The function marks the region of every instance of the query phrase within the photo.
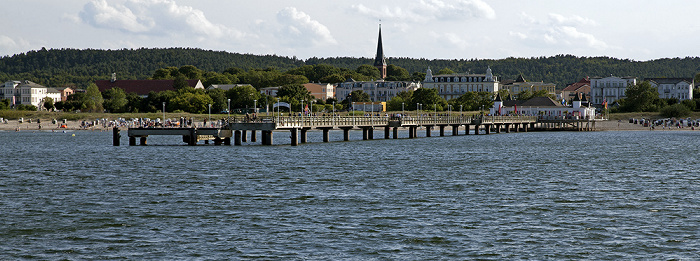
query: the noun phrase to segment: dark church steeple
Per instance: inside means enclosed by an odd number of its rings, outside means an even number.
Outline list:
[[[379,32],[377,50],[374,65],[380,72],[381,77],[382,79],[386,78],[387,74],[387,65],[385,59],[384,53],[383,52],[383,48],[381,32],[381,23],[379,26]]]

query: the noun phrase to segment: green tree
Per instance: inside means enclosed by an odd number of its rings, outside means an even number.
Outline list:
[[[254,100],[259,100],[260,93],[252,86],[247,85],[245,86],[237,86],[230,89],[226,91],[226,97],[231,100],[230,106],[232,110],[236,108],[252,108],[254,104]]]
[[[174,79],[173,86],[173,88],[176,90],[184,89],[190,87],[185,76],[181,74]]]
[[[186,92],[180,94],[174,98],[171,102],[175,108],[181,110],[192,113],[199,114],[206,113],[208,110],[208,105],[213,103],[211,97],[207,95],[202,92]]]
[[[674,104],[665,107],[660,110],[660,114],[664,117],[670,118],[674,117],[679,118],[683,118],[689,116],[691,112],[691,109],[686,106],[682,104]]]
[[[127,100],[125,91],[123,89],[116,87],[104,91],[102,94],[104,99],[104,108],[108,111],[114,113],[125,112],[127,108],[128,100]]]
[[[217,88],[213,89],[211,89],[206,92],[210,97],[212,100],[212,112],[216,112],[217,113],[226,110],[228,105],[227,103],[227,99],[226,92],[221,89]]]
[[[398,66],[391,64],[387,66],[387,76],[386,80],[391,81],[407,81],[411,80],[411,76],[407,70]]]
[[[422,104],[422,110],[436,110],[435,106],[437,105],[437,110],[441,111],[443,106],[448,104],[445,100],[438,95],[438,90],[431,88],[419,88],[413,92],[411,103],[412,109],[416,110],[416,104],[418,103]]]
[[[387,102],[387,110],[390,111],[401,111],[403,107],[404,110],[408,104],[405,103],[404,99],[398,96],[397,96],[395,97],[394,97]]]
[[[45,110],[49,111],[53,110],[54,106],[54,103],[53,98],[47,97],[46,96],[43,100],[43,104],[42,104]]]
[[[304,101],[316,100],[307,89],[303,85],[299,84],[290,84],[292,85],[287,85],[280,87],[277,93],[277,97],[286,97],[293,100],[306,100]]]
[[[375,67],[368,65],[361,65],[355,70],[358,74],[362,75],[371,79],[377,80],[381,78],[380,75],[380,71]]]
[[[448,68],[444,68],[440,70],[437,74],[438,75],[451,74],[455,74],[455,72]]]
[[[187,79],[201,79],[202,77],[203,71],[192,65],[187,65],[180,67],[177,71]]]
[[[96,84],[92,83],[87,88],[85,94],[84,104],[87,111],[96,112],[103,112],[103,98],[100,91]]]
[[[620,101],[621,105],[620,110],[628,112],[650,112],[659,110],[657,104],[658,104],[659,98],[657,89],[652,86],[648,81],[644,81],[635,85],[628,86],[626,92],[625,91],[626,97],[624,100]]]

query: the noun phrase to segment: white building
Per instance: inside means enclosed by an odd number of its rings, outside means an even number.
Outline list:
[[[428,68],[425,79],[423,83],[423,88],[432,88],[438,90],[438,95],[444,99],[447,100],[455,99],[468,92],[484,92],[497,93],[499,90],[499,82],[497,77],[493,76],[492,71],[489,66],[484,74],[456,73],[458,74],[432,75],[432,70]]]
[[[337,101],[343,101],[352,91],[361,90],[369,95],[371,100],[375,102],[386,102],[397,96],[399,92],[414,91],[422,87],[421,82],[401,81],[386,81],[382,80],[372,81],[356,81],[350,78],[345,82],[339,83],[336,88],[335,93]]]
[[[612,75],[604,78],[600,77],[590,77],[590,83],[591,88],[590,97],[591,95],[590,102],[594,105],[601,106],[605,100],[609,105],[620,99],[626,97],[626,90],[628,86],[637,84],[636,78],[632,77],[616,77]]]
[[[3,99],[11,99],[13,105],[23,104],[24,105],[33,105],[39,109],[43,109],[43,103],[46,97],[52,98],[54,102],[61,101],[61,92],[56,89],[43,86],[27,80],[21,82],[17,81],[10,81],[5,83],[2,89]]]
[[[694,79],[690,78],[647,78],[647,79],[653,87],[657,88],[659,94],[659,98],[675,98],[681,101],[684,100],[689,100],[693,99],[693,93]]]
[[[595,116],[595,108],[586,106],[577,95],[573,100],[571,106],[564,106],[559,102],[547,97],[534,97],[528,100],[509,100],[503,101],[499,94],[494,101],[494,105],[490,110],[490,115],[512,115],[535,116],[555,119],[558,117],[564,119],[593,119]],[[585,100],[585,95],[582,99]]]

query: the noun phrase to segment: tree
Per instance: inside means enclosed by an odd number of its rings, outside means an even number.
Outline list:
[[[175,79],[173,83],[173,88],[176,90],[178,90],[190,87],[185,76],[181,74],[180,73]]]
[[[203,73],[202,70],[201,70],[196,67],[192,65],[187,65],[180,67],[177,71],[187,79],[201,79]]]
[[[438,75],[451,74],[455,74],[455,72],[448,68],[444,68],[440,70],[437,74]]]
[[[48,111],[49,111],[53,110],[54,106],[54,103],[53,98],[47,97],[46,96],[43,100],[43,104],[42,104],[44,108]]]
[[[113,113],[118,112],[125,112],[127,108],[126,107],[128,103],[125,92],[122,88],[115,87],[104,91],[102,94],[104,98],[104,106],[105,110]]]
[[[398,66],[391,64],[387,66],[387,76],[386,80],[391,81],[407,81],[411,80],[411,76],[407,70]]]
[[[212,100],[212,111],[216,112],[220,112],[226,110],[228,105],[227,103],[227,99],[226,92],[223,90],[218,88],[214,88],[214,89],[207,90],[207,94],[209,95]]]
[[[96,84],[92,82],[87,88],[85,94],[85,99],[84,101],[86,111],[97,112],[103,112],[103,98]]]
[[[252,108],[254,104],[254,100],[258,100],[260,93],[252,86],[247,85],[245,86],[237,86],[230,89],[226,91],[226,97],[231,100],[231,109],[238,108],[243,108],[248,107]]]
[[[446,101],[438,95],[438,90],[431,88],[419,88],[413,92],[411,103],[412,109],[417,109],[415,104],[419,103],[423,105],[423,109],[430,109],[428,108],[435,110],[434,105],[439,105],[437,110],[441,110],[440,108],[445,105],[447,105]]]
[[[360,65],[356,70],[356,72],[368,78],[376,80],[381,78],[380,71],[375,67],[368,65]]]
[[[628,112],[642,112],[657,111],[658,107],[657,105],[659,98],[657,89],[652,86],[648,81],[644,81],[635,85],[628,86],[626,92],[626,98],[620,102],[621,104],[620,110]]]
[[[405,106],[407,105],[404,99],[398,96],[394,97],[387,102],[387,110],[390,111],[401,111],[401,110],[406,108]]]
[[[212,104],[212,100],[210,96],[207,95],[202,92],[186,92],[180,94],[174,98],[171,102],[174,106],[177,109],[192,113],[199,114],[204,113],[208,111],[208,104]]]
[[[286,97],[290,99],[297,100],[306,100],[304,101],[316,100],[307,89],[303,85],[299,84],[290,84],[292,85],[287,85],[280,87],[277,93],[277,97]]]

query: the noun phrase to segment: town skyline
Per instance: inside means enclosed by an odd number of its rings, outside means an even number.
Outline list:
[[[6,12],[0,28],[0,56],[8,56],[42,48],[111,49],[186,47],[238,53],[271,54],[306,59],[312,57],[373,57],[378,27],[381,22],[384,40],[384,52],[387,57],[404,57],[434,59],[500,59],[510,57],[535,57],[567,54],[586,57],[603,56],[641,61],[677,57],[695,57],[700,55],[693,47],[698,29],[694,24],[692,13],[700,3],[676,1],[657,2],[653,1],[588,1],[584,7],[568,2],[543,0],[522,2],[475,0],[372,1],[315,1],[293,2],[277,0],[245,3],[183,0],[75,0],[58,2],[41,0],[29,2],[12,0],[4,4],[5,10],[24,10],[16,12]]]

